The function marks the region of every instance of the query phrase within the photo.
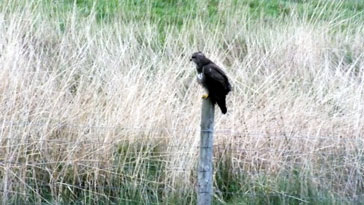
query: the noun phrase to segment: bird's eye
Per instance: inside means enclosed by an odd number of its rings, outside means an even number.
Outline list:
[[[197,58],[194,56],[192,56],[192,58]]]

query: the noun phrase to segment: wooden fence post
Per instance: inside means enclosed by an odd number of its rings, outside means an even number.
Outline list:
[[[214,106],[211,102],[209,98],[202,100],[201,119],[200,145],[200,152],[198,170],[198,182],[197,205],[208,205],[212,204],[213,192],[213,143],[214,121]]]

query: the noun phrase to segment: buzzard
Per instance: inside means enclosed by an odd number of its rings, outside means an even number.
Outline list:
[[[201,96],[206,99],[208,96],[213,104],[217,103],[220,108],[222,113],[224,114],[227,112],[226,103],[226,96],[231,90],[231,86],[227,77],[223,70],[213,62],[209,59],[205,57],[205,55],[201,52],[194,52],[190,60],[196,64],[197,72],[197,79],[198,83],[202,85],[206,90],[208,94]]]

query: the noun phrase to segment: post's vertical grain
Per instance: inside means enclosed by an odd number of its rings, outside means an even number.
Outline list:
[[[197,205],[208,205],[212,204],[213,188],[213,160],[212,162],[213,156],[213,142],[214,120],[214,105],[208,98],[202,100],[201,119],[201,123],[200,146],[200,152],[198,170],[198,182]]]

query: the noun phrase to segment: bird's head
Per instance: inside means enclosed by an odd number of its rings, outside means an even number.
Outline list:
[[[205,56],[201,51],[200,51],[193,53],[190,59],[190,61],[192,61],[198,66],[204,65],[208,60]]]

